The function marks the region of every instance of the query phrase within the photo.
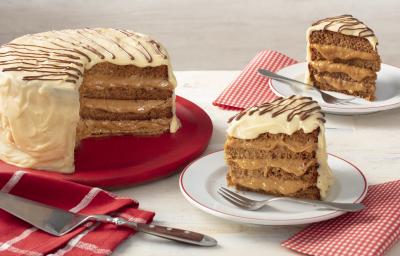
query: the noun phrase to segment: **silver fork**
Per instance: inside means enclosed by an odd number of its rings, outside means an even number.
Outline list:
[[[229,202],[238,207],[241,208],[252,211],[257,210],[275,201],[289,201],[316,206],[319,206],[325,209],[335,210],[349,212],[356,212],[361,210],[365,208],[364,204],[358,203],[340,203],[323,201],[306,199],[302,199],[286,197],[275,197],[270,199],[257,201],[243,196],[230,190],[223,187],[218,188],[218,193],[225,199]]]
[[[349,103],[355,99],[355,97],[348,98],[344,99],[338,98],[331,95],[322,91],[315,87],[309,84],[293,79],[280,75],[265,69],[259,69],[258,72],[262,75],[266,76],[272,79],[285,82],[292,82],[312,87],[315,90],[319,92],[323,100],[327,103],[334,104],[338,104]]]

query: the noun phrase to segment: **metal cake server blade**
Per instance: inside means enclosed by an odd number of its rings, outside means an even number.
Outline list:
[[[203,246],[213,246],[217,245],[217,241],[211,237],[198,233],[190,231],[150,224],[146,224],[129,221],[119,217],[114,217],[106,215],[85,215],[72,213],[64,210],[46,205],[20,197],[2,192],[0,192],[0,208],[9,213],[52,235],[61,236],[68,233],[84,223],[88,221],[94,221],[106,223],[111,223],[120,226],[128,227],[138,231],[164,238],[180,242]]]

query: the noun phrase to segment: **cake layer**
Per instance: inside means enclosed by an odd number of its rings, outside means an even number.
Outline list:
[[[253,148],[240,147],[240,148],[225,146],[225,151],[227,155],[228,155],[230,159],[284,159],[291,159],[289,160],[297,159],[308,160],[315,159],[316,155],[316,151],[310,152],[291,152],[285,147],[278,146],[272,150],[268,150]]]
[[[103,120],[81,119],[78,124],[77,129],[77,139],[82,139],[88,137],[94,136],[113,135],[118,135],[129,134],[138,136],[157,135],[167,132],[170,128],[171,118],[166,118],[162,119],[142,120],[108,121],[110,120]]]
[[[310,33],[309,38],[309,44],[331,45],[352,49],[356,51],[361,51],[377,55],[377,54],[374,48],[371,44],[366,38],[357,36],[347,35],[341,34],[341,33],[324,30],[320,30],[318,31],[314,31]],[[375,58],[379,59],[379,55]]]
[[[314,48],[311,48],[310,51],[311,51],[310,58],[307,62],[314,61],[321,61],[330,60],[336,63],[340,63],[358,67],[372,70],[376,72],[380,70],[381,63],[377,61],[373,60],[355,59],[341,59],[337,57],[331,55],[328,59],[324,56]]]
[[[119,100],[101,99],[81,98],[80,103],[81,104],[80,113],[81,118],[85,119],[106,120],[126,120],[137,119],[141,120],[163,118],[172,118],[172,99],[164,100]]]
[[[338,46],[334,45],[316,44],[310,44],[309,47],[316,52],[326,60],[334,60],[339,59],[348,61],[351,60],[357,59],[361,60],[374,62],[379,64],[380,60],[379,55],[374,52],[366,52]]]
[[[156,88],[141,88],[119,87],[108,87],[110,88],[91,90],[81,90],[81,96],[89,98],[100,98],[111,99],[132,100],[165,100],[173,97],[173,91],[164,89]]]
[[[374,83],[377,77],[376,73],[372,70],[353,66],[341,63],[334,63],[330,61],[312,61],[308,63],[310,72],[315,73],[340,73],[342,79],[346,80],[359,81],[359,82],[363,81],[367,83]]]
[[[311,171],[299,177],[291,175],[279,170],[269,172],[268,178],[266,177],[252,173],[252,176],[248,175],[246,171],[242,170],[238,170],[230,169],[227,176],[228,185],[235,186],[240,189],[244,189],[261,192],[269,194],[288,196],[293,196],[301,191],[305,191],[311,187],[315,187],[316,181],[317,183],[318,174],[316,170]],[[319,191],[317,188],[316,193],[314,198],[319,199]]]
[[[310,78],[314,86],[322,90],[333,91],[360,97],[364,98],[371,101],[375,99],[374,93],[376,89],[375,84],[369,84],[358,82],[348,81],[330,76],[324,75],[324,76],[317,74],[311,74]]]
[[[300,176],[295,173],[287,172],[281,168],[275,167],[268,167],[268,171],[266,168],[254,169],[253,170],[244,168],[234,164],[229,166],[229,172],[232,177],[239,178],[271,178],[271,177],[284,179],[285,180],[301,180],[307,182],[316,182],[318,175],[318,163],[314,162],[313,161],[313,165],[309,166],[306,171],[304,171]]]
[[[282,133],[276,134],[265,133],[259,136],[255,139],[245,140],[237,139],[233,137],[228,137],[226,143],[226,147],[245,148],[270,150],[275,148],[278,146],[284,147],[288,149],[293,152],[304,152],[302,151],[310,152],[315,151],[317,147],[316,143],[318,138],[319,129],[315,129],[312,133],[305,133],[301,130],[297,131],[290,136]]]
[[[237,184],[235,185],[231,185],[233,186],[237,189],[239,190],[257,192],[259,193],[270,194],[278,196],[282,196],[298,198],[309,199],[316,200],[320,200],[321,198],[319,190],[317,186],[311,186],[296,192],[292,194],[285,194],[285,195],[271,191],[266,192],[265,190],[261,189],[255,189],[251,187],[242,186],[241,184]]]
[[[168,81],[168,69],[165,65],[153,67],[143,67],[143,68],[132,65],[117,65],[109,63],[100,63],[85,72],[80,90],[81,96],[91,98],[129,99],[166,99],[172,96],[173,90],[175,85]]]
[[[375,79],[371,78],[367,78],[361,81],[357,81],[352,79],[347,74],[343,73],[317,72],[319,71],[309,66],[310,77],[312,82],[320,82],[332,84],[332,86],[338,89],[342,89],[356,91],[369,91],[375,87]]]
[[[291,158],[289,162],[288,159],[230,159],[228,155],[226,160],[227,164],[233,169],[240,169],[246,171],[250,176],[259,175],[256,173],[262,173],[263,176],[267,177],[271,171],[278,168],[286,173],[291,174],[298,176],[302,175],[311,169],[315,169],[319,166],[316,159],[307,160],[299,159],[292,159]]]

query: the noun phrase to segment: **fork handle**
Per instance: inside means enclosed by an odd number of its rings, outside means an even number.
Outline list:
[[[319,206],[330,209],[348,212],[355,212],[363,210],[365,207],[363,204],[359,203],[343,203],[331,202],[316,200],[305,199],[301,199],[285,197],[280,197],[279,199],[290,201],[307,204],[315,206]]]
[[[294,79],[283,76],[280,75],[264,69],[259,69],[258,72],[263,75],[271,78],[276,80],[287,81],[293,82],[304,85],[311,87],[312,86],[308,84]]]
[[[191,231],[168,227],[151,224],[147,224],[130,221],[123,218],[118,217],[114,217],[106,215],[91,215],[89,220],[98,221],[104,223],[111,223],[117,226],[129,227],[137,231],[143,232],[152,235],[180,242],[208,247],[217,245],[217,241],[211,237],[206,235]]]

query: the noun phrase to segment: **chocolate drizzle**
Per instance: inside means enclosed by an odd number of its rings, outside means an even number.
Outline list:
[[[362,22],[355,18],[351,15],[343,15],[339,16],[323,19],[316,22],[312,24],[312,26],[316,26],[321,24],[326,23],[323,28],[323,30],[328,30],[332,27],[338,25],[337,32],[342,33],[340,32],[349,31],[358,31],[358,34],[355,36],[364,37],[371,37],[375,36],[374,32]]]
[[[82,37],[88,40],[92,43],[98,46],[110,54],[111,54],[113,60],[114,59],[116,58],[116,57],[114,53],[113,53],[102,45],[90,38],[86,35],[84,34],[86,33],[82,33],[84,32],[80,30],[76,30],[76,33],[80,34]]]
[[[161,47],[160,43],[158,43],[158,42],[154,40],[150,40],[149,42],[153,47],[156,52],[162,56],[163,56],[164,59],[167,59],[168,56],[167,56],[166,52],[163,51]]]
[[[150,63],[154,60],[153,59],[151,55],[146,48],[142,45],[138,39],[138,38],[142,38],[141,37],[134,33],[124,30],[117,29],[117,31],[118,31],[123,34],[135,41],[138,47],[135,49],[138,51],[144,56],[149,63]]]
[[[141,54],[147,63],[151,63],[155,60],[167,59],[167,54],[162,46],[157,42],[144,35],[138,34],[128,30],[110,29],[88,29],[72,30],[54,31],[24,36],[0,47],[0,72],[23,72],[22,80],[29,81],[35,80],[56,81],[63,81],[73,83],[77,83],[82,78],[86,64],[94,61],[119,58],[125,54],[134,64],[137,54]],[[129,64],[124,58],[124,63]]]
[[[85,29],[85,31],[91,31],[98,34],[99,35],[106,40],[113,43],[114,44],[123,51],[129,56],[131,60],[133,60],[136,58],[124,48],[116,41],[108,37],[93,29]]]
[[[229,124],[234,120],[239,121],[243,116],[247,115],[251,116],[257,113],[260,116],[270,113],[272,118],[274,118],[283,114],[286,114],[286,121],[291,122],[294,117],[298,116],[300,120],[304,121],[313,115],[318,114],[321,116],[316,119],[322,122],[325,122],[324,115],[321,111],[321,108],[316,101],[314,101],[309,97],[301,97],[293,95],[288,98],[278,98],[273,101],[269,103],[264,103],[260,105],[252,107],[243,111],[232,117],[228,121]]]

